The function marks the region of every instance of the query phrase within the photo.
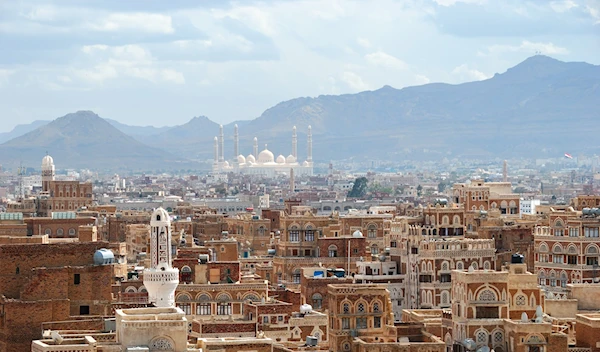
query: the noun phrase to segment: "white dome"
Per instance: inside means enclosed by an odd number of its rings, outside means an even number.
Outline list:
[[[42,163],[42,168],[51,168],[53,165],[54,167],[53,159],[50,155],[47,155],[43,158]]]
[[[310,166],[309,165],[308,161],[304,161],[302,164],[302,166],[306,167]]]
[[[244,164],[245,162],[246,164],[246,159],[243,155],[239,155],[237,158],[238,163]]]
[[[361,231],[357,230],[353,233],[353,235],[352,236],[356,238],[360,238],[364,237]]]
[[[289,155],[286,159],[286,163],[291,164],[291,163],[295,163],[296,162],[296,158],[292,155]]]
[[[275,159],[274,158],[274,154],[270,151],[268,149],[264,149],[266,150],[261,151],[258,156],[258,162],[261,163],[273,163]]]
[[[278,164],[282,164],[286,163],[286,159],[283,155],[279,155],[276,160],[276,161]]]
[[[224,161],[224,165],[225,167],[229,167],[229,162],[228,161]]]
[[[246,158],[246,162],[250,163],[254,163],[256,162],[255,157],[251,154]]]

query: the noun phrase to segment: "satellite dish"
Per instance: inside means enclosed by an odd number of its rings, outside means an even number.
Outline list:
[[[51,336],[53,340],[56,345],[60,345],[63,342],[64,338],[56,331],[52,331],[51,334]]]

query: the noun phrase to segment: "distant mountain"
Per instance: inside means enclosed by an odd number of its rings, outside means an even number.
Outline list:
[[[400,89],[387,86],[377,90],[336,96],[320,96],[316,98],[299,98],[281,103],[267,110],[259,117],[249,123],[240,131],[241,136],[259,136],[259,142],[271,140],[284,151],[289,150],[289,136],[292,125],[298,126],[298,131],[304,133],[309,124],[313,126],[314,159],[323,160],[357,157],[385,159],[399,159],[425,156],[438,158],[449,155],[475,157],[535,156],[562,155],[563,151],[582,152],[600,151],[596,136],[600,126],[600,66],[576,62],[565,63],[546,56],[536,55],[501,74],[486,80],[455,85],[438,83]],[[299,136],[299,154],[302,159],[303,137]]]
[[[145,137],[158,134],[167,131],[173,127],[167,126],[163,127],[145,126],[136,126],[124,124],[112,119],[105,118],[105,120],[122,132],[133,137],[137,138],[141,137]]]
[[[27,124],[20,124],[14,127],[11,131],[7,132],[0,133],[0,144],[11,139],[18,137],[27,133],[41,126],[48,124],[51,121],[43,120],[36,120],[31,123]]]
[[[22,162],[24,165],[37,167],[44,155],[48,152],[53,157],[58,168],[83,168],[113,170],[150,170],[176,168],[185,168],[190,165],[186,160],[159,149],[145,145],[120,131],[91,111],[79,111],[75,113],[68,114],[21,136],[0,145],[0,162],[4,165],[15,165]]]

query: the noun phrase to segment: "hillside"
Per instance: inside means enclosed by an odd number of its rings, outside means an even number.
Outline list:
[[[21,162],[25,165],[37,167],[45,153],[52,155],[58,167],[63,168],[83,168],[113,170],[140,169],[156,169],[173,168],[185,164],[184,160],[159,149],[145,145],[120,131],[91,111],[79,111],[75,113],[68,114],[21,136],[0,145],[0,163],[8,166],[17,164]]]

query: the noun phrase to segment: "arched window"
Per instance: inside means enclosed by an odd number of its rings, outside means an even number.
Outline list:
[[[459,270],[464,270],[464,266],[462,262],[460,261],[456,263],[456,269]]]
[[[376,303],[373,303],[373,312],[375,313],[379,313],[380,311],[380,306],[378,302],[374,302]]]
[[[321,294],[317,293],[316,293],[312,295],[312,304],[313,308],[317,309],[321,309],[322,307],[322,301],[323,299]]]
[[[344,303],[342,306],[342,310],[343,314],[349,314],[350,312],[350,304],[348,303]]]
[[[488,342],[488,333],[486,330],[482,329],[476,331],[475,335],[477,345],[483,344],[487,344]]]
[[[176,301],[176,306],[183,310],[186,315],[191,315],[191,297],[187,294],[184,293],[177,296]]]
[[[337,257],[337,246],[334,245],[330,245],[328,248],[328,256],[331,257]]]
[[[52,234],[52,230],[50,228],[46,228],[44,232],[45,235],[51,236]]]
[[[488,289],[484,289],[479,293],[478,300],[481,301],[497,301],[497,296],[492,290]]]
[[[442,291],[441,296],[441,304],[444,305],[448,305],[449,303],[449,295],[448,291]]]
[[[371,224],[368,226],[367,233],[367,237],[370,238],[376,238],[377,236],[377,227],[375,224]]]
[[[187,266],[183,266],[180,273],[180,281],[187,284],[191,283],[193,278],[192,277],[192,271],[190,267],[186,265]]]
[[[457,215],[456,214],[453,218],[453,225],[460,225],[461,221],[460,222],[460,217]]]
[[[357,312],[362,313],[366,312],[365,311],[365,305],[363,303],[359,303],[357,306]]]

